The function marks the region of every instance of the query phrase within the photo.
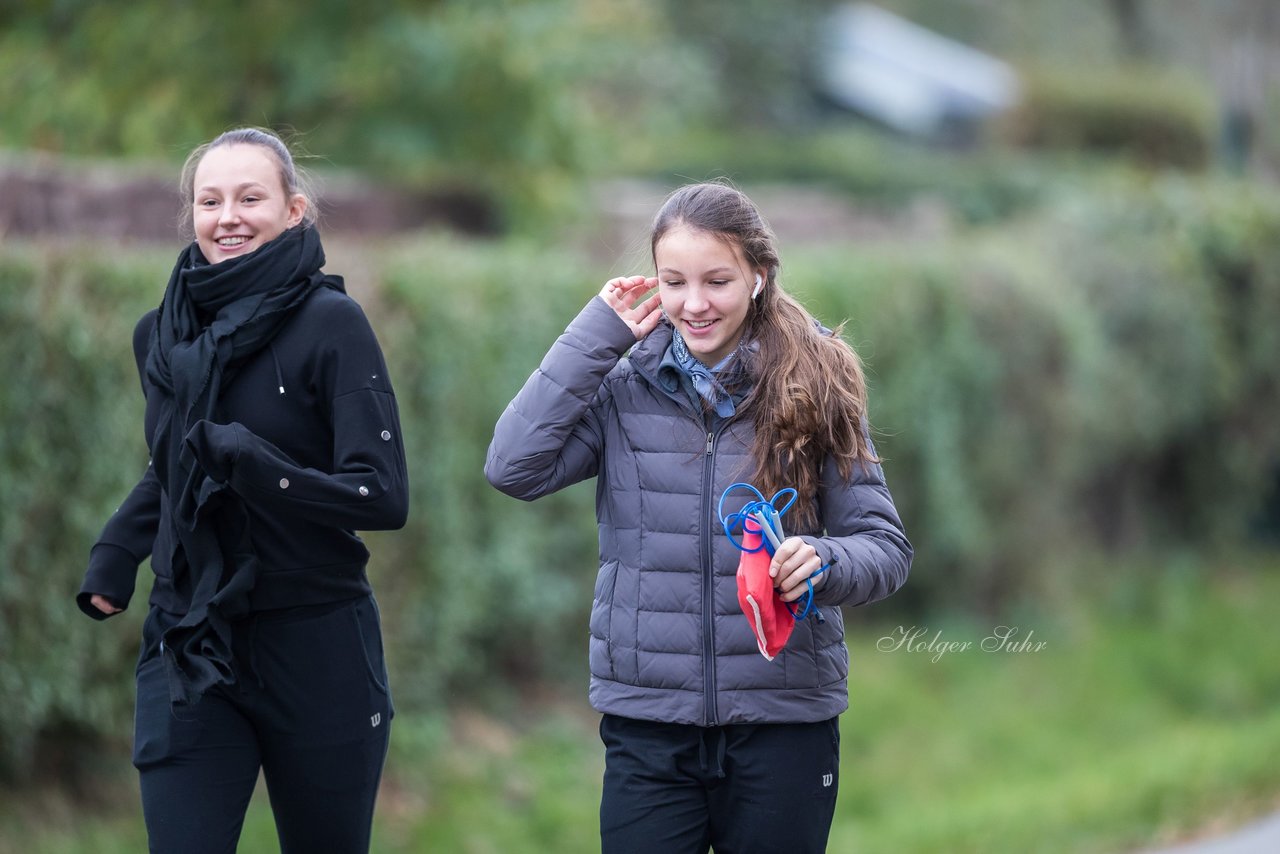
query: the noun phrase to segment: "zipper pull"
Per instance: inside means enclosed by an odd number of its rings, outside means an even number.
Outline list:
[[[712,453],[713,449],[713,443],[714,435],[712,432],[708,432],[707,436],[707,440],[706,453],[709,457]]]

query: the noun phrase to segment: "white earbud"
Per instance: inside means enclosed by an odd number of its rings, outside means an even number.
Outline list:
[[[761,276],[758,273],[755,278],[755,286],[751,296],[753,300],[757,297],[763,285],[763,281]]]

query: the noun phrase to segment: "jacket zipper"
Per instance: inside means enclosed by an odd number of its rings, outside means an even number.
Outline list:
[[[712,543],[714,526],[711,516],[711,491],[713,483],[715,433],[708,431],[704,464],[702,496],[703,506],[702,511],[705,524],[701,526],[701,542],[703,581],[703,649],[705,705],[706,726],[716,726],[718,715],[716,696],[714,621],[715,613],[715,581]]]
[[[713,484],[715,437],[725,429],[723,423],[717,430],[708,430],[704,461],[702,493],[702,512],[704,523],[701,527],[700,542],[702,561],[703,613],[703,657],[705,704],[705,720],[707,726],[716,726],[718,717],[715,670],[714,605],[715,584],[712,543],[714,539],[713,532],[719,530],[719,520],[712,517],[716,502],[710,497]],[[662,388],[656,377],[640,365],[632,362],[637,372],[655,387]],[[692,414],[697,411],[685,396],[667,394]]]

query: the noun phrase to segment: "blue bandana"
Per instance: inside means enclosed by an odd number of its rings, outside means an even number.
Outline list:
[[[714,376],[725,369],[734,359],[737,354],[737,348],[714,366],[709,368],[693,357],[679,332],[675,331],[672,338],[671,353],[678,369],[690,378],[696,391],[714,410],[722,418],[731,417],[736,412],[732,396]]]

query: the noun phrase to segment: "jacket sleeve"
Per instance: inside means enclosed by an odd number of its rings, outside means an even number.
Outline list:
[[[88,568],[76,600],[78,606],[88,616],[101,620],[109,616],[92,605],[89,600],[95,594],[102,595],[121,608],[127,608],[134,592],[138,566],[151,554],[158,528],[161,509],[161,486],[152,466],[148,465],[146,473],[107,522],[102,533],[91,550]]]
[[[398,410],[379,344],[363,312],[355,302],[345,300],[339,314],[328,319],[320,357],[333,439],[332,459],[328,470],[301,465],[273,443],[258,436],[238,422],[219,424],[208,421],[198,421],[187,435],[187,444],[198,462],[214,480],[225,482],[249,505],[259,511],[302,515],[316,523],[352,530],[391,530],[404,526],[408,511],[408,478]]]
[[[833,460],[829,458],[824,465],[819,495],[819,504],[826,535],[822,537],[804,536],[805,540],[814,545],[824,563],[830,564],[826,580],[814,591],[818,605],[863,605],[883,599],[897,590],[906,580],[913,557],[913,550],[886,485],[882,467],[878,464],[854,464],[852,476],[848,481],[841,477]]]
[[[604,440],[599,411],[607,397],[603,380],[636,340],[631,330],[601,298],[595,297],[589,302],[547,352],[543,360],[499,418],[487,455],[484,474],[492,485],[506,494],[524,500],[532,500],[596,475]]]
[[[89,565],[76,600],[78,607],[91,618],[102,620],[110,616],[100,611],[89,602],[93,594],[102,595],[121,608],[127,608],[134,592],[138,567],[152,552],[159,527],[161,512],[161,486],[153,468],[149,463],[146,472],[114,514],[110,517],[90,553]],[[154,310],[145,314],[135,327],[133,341],[135,360],[145,396],[145,366],[148,343],[156,315]]]

